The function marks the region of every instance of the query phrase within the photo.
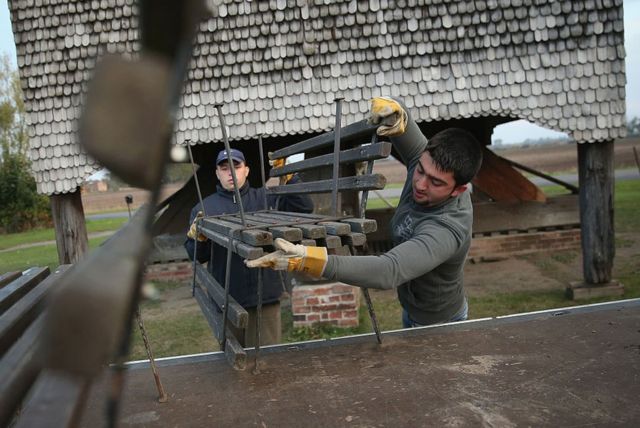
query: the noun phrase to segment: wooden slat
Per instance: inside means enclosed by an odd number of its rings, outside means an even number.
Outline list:
[[[14,428],[51,427],[72,427],[77,426],[87,394],[88,384],[84,379],[67,374],[46,370],[39,375],[31,390],[29,399],[23,407]]]
[[[0,288],[4,287],[6,285],[16,279],[22,275],[22,272],[6,272],[8,273],[1,274],[0,277]]]
[[[202,227],[219,233],[228,236],[241,239],[246,244],[254,246],[259,246],[272,245],[273,241],[272,234],[266,231],[253,229],[251,230],[243,230],[243,226],[241,224],[237,224],[224,220],[223,218],[205,217],[202,221]]]
[[[327,193],[332,192],[333,186],[333,180],[321,180],[309,182],[298,183],[272,187],[267,189],[267,193],[275,195],[304,194]],[[369,175],[362,175],[338,178],[338,190],[342,191],[353,190],[351,191],[378,190],[383,189],[386,183],[386,178],[380,174],[373,174]]]
[[[299,241],[302,237],[302,232],[298,229],[294,227],[284,226],[272,226],[275,224],[282,224],[279,221],[271,218],[257,216],[253,214],[245,214],[245,219],[251,222],[252,225],[256,225],[267,230],[271,233],[273,238],[281,238],[293,242]],[[237,216],[230,216],[228,217],[224,217],[225,220],[239,224],[243,221]]]
[[[55,272],[36,285],[32,290],[19,300],[0,316],[0,356],[4,355],[5,353],[27,328],[30,324],[42,310],[42,302],[49,291],[54,284],[59,278],[71,265],[65,265],[57,268]]]
[[[326,230],[328,235],[336,235],[340,236],[345,235],[351,233],[351,227],[349,224],[340,222],[320,222],[317,224],[324,226]]]
[[[0,314],[4,313],[7,310],[16,302],[31,290],[49,274],[49,267],[39,268],[34,267],[25,272],[25,273],[14,281],[8,284],[4,287],[0,289]]]
[[[342,245],[342,241],[339,236],[331,235],[329,235],[325,238],[319,239],[315,242],[317,242],[317,246],[326,247],[327,249],[331,249],[340,247]]]
[[[261,247],[254,247],[234,239],[233,246],[233,252],[246,259],[255,259],[260,257],[265,254]],[[223,247],[228,248],[229,237],[202,226],[201,231],[203,235],[212,240]]]
[[[486,202],[474,204],[473,234],[479,234],[492,232],[525,231],[535,228],[557,227],[580,224],[579,204],[577,195],[564,195],[550,198],[545,203],[532,201],[515,203],[497,202]]]
[[[225,291],[223,286],[217,282],[215,278],[210,274],[202,264],[196,262],[196,279],[199,284],[204,287],[211,298],[219,308],[223,308],[225,300]],[[248,324],[248,313],[241,305],[237,303],[233,297],[229,296],[229,300],[228,317],[232,324],[239,328],[245,328]]]
[[[195,287],[195,296],[196,300],[199,304],[201,309],[215,336],[219,343],[222,341],[222,330],[223,324],[222,315],[211,309],[208,303],[208,295],[199,287]],[[245,369],[247,360],[246,353],[230,330],[227,327],[226,335],[225,356],[234,369],[241,370]]]
[[[502,158],[486,148],[483,149],[483,162],[480,170],[472,182],[475,187],[485,193],[495,201],[537,201],[544,202],[547,198],[540,189],[512,166],[508,161]]]
[[[295,144],[283,148],[269,154],[269,159],[275,159],[284,158],[296,154],[328,147],[333,146],[334,142],[334,131],[330,131]],[[377,125],[368,124],[366,120],[363,120],[344,127],[340,129],[341,145],[344,146],[353,141],[359,141],[362,143],[368,143],[373,133],[375,132]]]
[[[374,160],[389,157],[392,145],[386,142],[384,143],[377,143],[369,145],[341,151],[339,159],[340,164],[346,164]],[[269,175],[272,177],[276,177],[297,172],[305,171],[310,169],[329,166],[333,164],[333,153],[319,156],[288,164],[278,168],[271,168]]]
[[[366,235],[362,233],[355,232],[351,232],[350,234],[342,236],[341,238],[342,238],[343,245],[354,246],[354,247],[363,246],[366,242]]]
[[[255,213],[255,215],[273,219],[285,223],[289,222],[291,226],[297,228],[302,231],[303,238],[312,239],[324,238],[327,234],[326,228],[320,225],[311,223],[315,220],[300,216],[296,216],[296,213],[270,211],[268,212],[263,212]],[[300,220],[301,221],[306,223],[299,224]]]
[[[366,234],[374,232],[377,230],[377,222],[371,219],[351,218],[341,219],[341,221],[350,225],[352,231]]]
[[[37,349],[38,338],[42,333],[44,322],[44,315],[40,315],[30,326],[2,358],[0,362],[0,426],[7,426],[10,420],[38,374],[37,362],[39,361]]]

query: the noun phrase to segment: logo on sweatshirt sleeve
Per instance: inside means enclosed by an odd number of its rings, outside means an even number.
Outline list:
[[[410,215],[406,215],[403,220],[396,225],[394,232],[394,237],[396,241],[405,241],[410,239],[413,235],[414,229],[414,225],[412,217]]]

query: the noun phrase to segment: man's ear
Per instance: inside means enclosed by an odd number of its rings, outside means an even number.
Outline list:
[[[456,186],[451,194],[452,198],[453,197],[457,196],[467,190],[467,184],[463,185]]]

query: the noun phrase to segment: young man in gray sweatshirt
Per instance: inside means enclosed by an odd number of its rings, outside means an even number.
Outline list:
[[[439,132],[428,142],[417,125],[399,102],[390,98],[374,98],[371,105],[370,122],[380,125],[377,131],[379,135],[388,136],[407,167],[408,172],[398,206],[391,222],[394,248],[379,256],[343,256],[327,255],[325,247],[307,247],[276,239],[277,251],[256,260],[245,262],[250,267],[265,267],[305,272],[313,276],[335,280],[362,287],[382,289],[397,288],[398,296],[403,309],[403,324],[405,328],[467,319],[468,307],[463,288],[463,268],[470,245],[473,214],[468,184],[478,171],[482,162],[482,148],[472,134],[460,129],[452,128]]]

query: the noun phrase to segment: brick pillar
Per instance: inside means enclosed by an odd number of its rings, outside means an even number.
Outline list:
[[[340,282],[327,282],[322,284],[315,283],[311,285],[298,285],[293,288],[292,295],[292,303],[293,323],[294,327],[310,326],[321,322],[333,324],[340,327],[358,327],[358,312],[360,297],[360,289]]]

